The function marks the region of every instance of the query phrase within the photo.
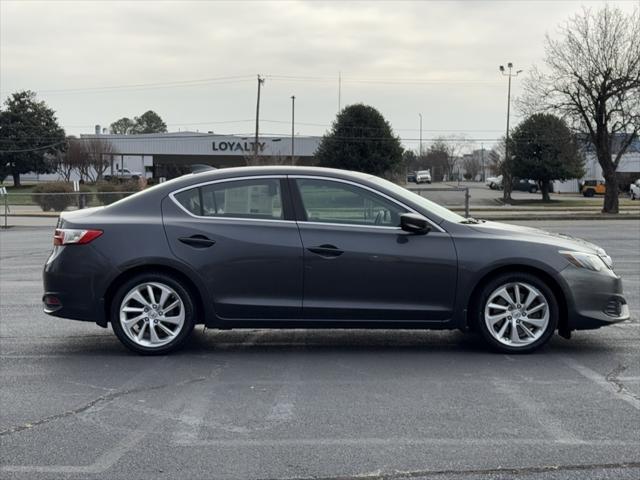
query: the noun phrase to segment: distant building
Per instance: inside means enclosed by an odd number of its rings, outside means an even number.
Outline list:
[[[113,167],[116,171],[122,168],[142,172],[148,177],[171,177],[189,170],[191,165],[204,164],[219,168],[248,165],[255,154],[255,139],[251,136],[235,136],[193,132],[164,133],[131,135],[101,134],[81,135],[81,139],[99,139],[110,143],[113,148]],[[257,149],[260,163],[291,164],[291,137],[259,137]],[[300,165],[310,165],[314,163],[314,155],[320,142],[320,137],[295,137],[294,142],[294,162]]]

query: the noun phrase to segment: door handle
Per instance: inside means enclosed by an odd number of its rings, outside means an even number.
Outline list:
[[[316,247],[311,247],[307,248],[307,250],[318,255],[328,258],[338,257],[344,253],[344,251],[337,248],[336,246],[328,244],[324,244]]]
[[[192,247],[197,248],[206,248],[211,246],[215,244],[215,241],[210,239],[203,235],[195,235],[188,237],[180,237],[178,240],[183,243]]]

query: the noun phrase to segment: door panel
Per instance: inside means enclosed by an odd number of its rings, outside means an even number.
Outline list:
[[[305,318],[316,319],[423,320],[443,321],[452,318],[457,276],[457,262],[452,240],[447,233],[431,232],[426,235],[412,235],[399,230],[312,224],[298,222],[304,247],[304,292],[303,309]],[[321,256],[309,250],[321,245],[332,245],[344,253],[337,256]]]
[[[380,196],[368,189],[328,179],[299,178],[289,180],[300,216],[298,224],[304,249],[304,285],[303,312],[306,319],[328,319],[447,321],[453,314],[457,276],[457,257],[451,237],[436,228],[426,235],[409,234],[398,228],[400,215],[408,210],[386,197]]]
[[[272,214],[264,199],[256,198],[255,192],[243,196],[242,191],[237,189],[223,196],[218,190],[214,192],[208,190],[180,197],[182,207],[177,205],[170,197],[164,198],[162,206],[164,226],[169,244],[175,256],[188,264],[204,279],[211,298],[203,300],[212,302],[217,316],[224,319],[296,319],[301,317],[302,291],[302,247],[298,229],[294,221],[267,219]],[[190,215],[184,208],[211,214],[211,218]],[[250,215],[260,215],[263,219],[252,219]]]

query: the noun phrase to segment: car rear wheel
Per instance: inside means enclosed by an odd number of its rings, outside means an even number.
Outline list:
[[[195,325],[195,310],[192,295],[181,283],[169,275],[159,273],[138,275],[124,283],[118,290],[111,303],[111,322],[115,334],[126,347],[140,354],[163,354],[179,348],[187,339]]]
[[[554,294],[547,285],[536,276],[525,273],[509,273],[497,277],[484,286],[479,298],[477,325],[484,338],[493,349],[506,353],[529,353],[539,348],[549,340],[556,329],[558,321],[558,306]]]

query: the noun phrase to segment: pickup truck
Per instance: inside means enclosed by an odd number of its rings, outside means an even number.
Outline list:
[[[113,179],[118,180],[124,181],[129,180],[137,180],[143,176],[141,172],[133,171],[128,170],[130,169],[122,168],[124,169],[115,170],[113,175],[104,175],[105,180],[110,181]]]
[[[637,179],[635,182],[630,185],[630,196],[631,200],[633,200],[640,199],[640,179]]]

